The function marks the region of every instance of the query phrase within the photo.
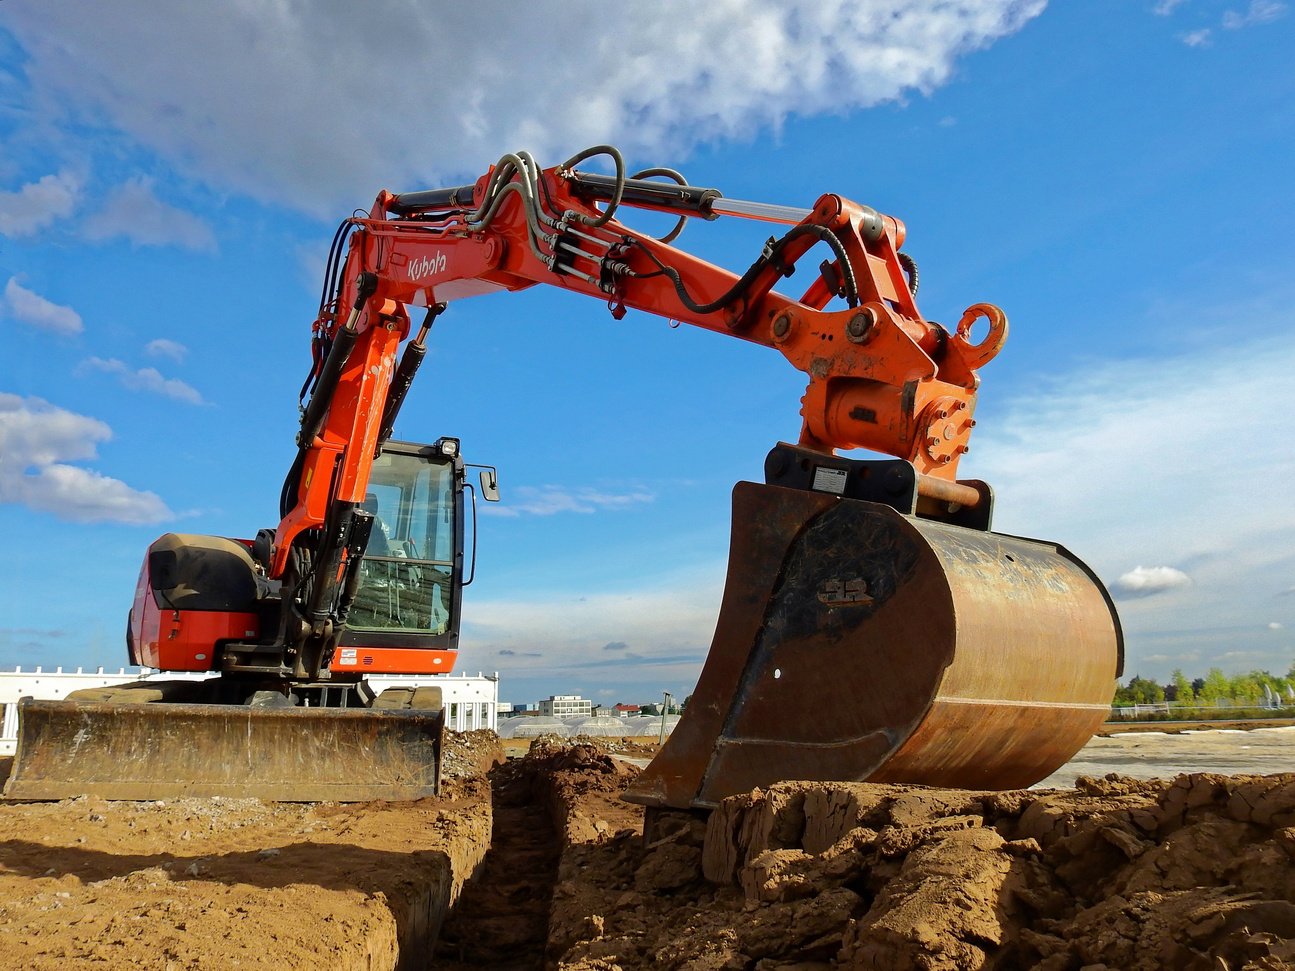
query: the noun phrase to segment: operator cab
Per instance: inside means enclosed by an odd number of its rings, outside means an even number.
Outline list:
[[[457,439],[443,438],[431,445],[388,441],[373,464],[362,508],[374,517],[367,547],[361,561],[359,583],[329,668],[338,675],[388,672],[405,674],[448,673],[455,663],[463,587],[471,582],[475,563],[465,563],[465,491],[471,495],[471,533],[475,536],[475,488],[465,483],[465,467]],[[498,500],[493,467],[482,473],[482,497]]]
[[[463,466],[454,447],[448,456],[437,447],[389,442],[374,463],[363,508],[375,517],[362,563],[360,584],[346,622],[354,635],[342,641],[374,643],[374,635],[397,632],[418,638],[407,646],[420,647],[424,638],[442,636],[457,628],[463,560]]]
[[[455,664],[463,587],[471,582],[475,563],[464,563],[465,535],[475,536],[475,488],[465,482],[465,469],[457,439],[443,438],[432,444],[387,441],[373,463],[365,497],[355,512],[373,520],[354,586],[343,592],[334,611],[340,630],[317,681],[347,686],[371,674],[449,674]],[[286,677],[294,672],[275,633],[280,627],[285,606],[275,584],[270,597],[248,594],[244,612],[231,615],[239,635],[218,638],[218,660],[214,664],[202,654],[189,667],[167,666],[171,670],[210,670],[214,666],[229,675]],[[483,467],[482,497],[498,499],[493,467]],[[221,541],[241,555],[250,582],[253,578],[253,557],[240,541]],[[471,508],[471,530],[465,529],[466,509]],[[471,494],[471,506],[465,504],[465,491]]]

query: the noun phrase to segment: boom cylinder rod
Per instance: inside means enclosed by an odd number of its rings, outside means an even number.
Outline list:
[[[381,421],[377,445],[378,451],[392,435],[395,421],[414,378],[425,357],[427,335],[438,316],[446,310],[448,304],[441,302],[429,307],[419,333],[414,341],[407,345],[390,386]]]
[[[793,225],[801,223],[813,210],[773,204],[722,198],[711,200],[710,211],[718,215],[733,215],[763,221]]]
[[[301,428],[297,437],[297,444],[303,448],[309,447],[319,433],[339,382],[340,376],[358,339],[358,334],[347,326],[338,329],[327,357],[321,370],[319,380],[302,417]]]
[[[309,447],[319,432],[332,401],[339,382],[341,373],[358,338],[357,326],[359,318],[365,304],[377,287],[377,276],[371,273],[361,273],[358,279],[355,301],[345,324],[337,330],[328,355],[320,372],[320,376],[302,419],[297,444],[303,448]]]
[[[612,200],[618,185],[622,186],[621,199],[623,203],[663,209],[670,212],[690,213],[705,219],[715,218],[710,209],[711,203],[722,196],[719,190],[697,186],[684,186],[676,183],[642,179],[625,179],[621,184],[615,177],[573,171],[567,178],[577,192],[599,199]]]
[[[672,212],[690,213],[705,219],[713,219],[725,215],[789,225],[799,225],[812,214],[813,209],[768,203],[725,198],[719,190],[648,180],[626,179],[621,202],[643,205]],[[576,172],[570,178],[575,186],[598,198],[611,199],[617,183],[613,177]],[[884,231],[884,220],[880,213],[870,207],[859,206],[869,238],[879,238]]]

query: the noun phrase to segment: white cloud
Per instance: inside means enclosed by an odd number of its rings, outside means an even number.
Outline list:
[[[150,341],[145,347],[145,352],[149,355],[155,357],[164,357],[181,363],[187,355],[188,351],[186,346],[176,341],[164,338],[160,338]]]
[[[162,18],[146,0],[124,0],[116,4],[71,3],[11,6],[6,23],[30,56],[24,67],[38,99],[66,109],[73,118],[116,127],[210,184],[331,214],[368,201],[382,185],[398,191],[475,177],[503,152],[526,148],[551,165],[584,146],[612,140],[649,164],[678,159],[690,146],[721,138],[749,139],[794,114],[838,113],[932,90],[949,80],[959,57],[1020,29],[1043,10],[1046,0],[824,0],[674,0],[610,6],[601,0],[544,0],[515,4],[410,4],[402,0],[325,0],[310,4],[173,5]],[[572,35],[572,25],[593,25],[593,33]]]
[[[1210,46],[1212,31],[1208,28],[1205,28],[1188,32],[1181,35],[1180,38],[1185,45],[1191,47],[1199,47]]]
[[[44,329],[67,335],[77,334],[83,331],[83,323],[79,314],[70,307],[57,304],[20,285],[15,277],[11,277],[5,288],[4,295],[9,314],[17,320]]]
[[[196,216],[163,202],[156,197],[151,179],[135,178],[117,187],[109,195],[103,207],[85,220],[82,226],[83,235],[89,240],[106,240],[122,237],[139,246],[177,246],[187,249],[209,252],[216,250],[215,237],[206,223]]]
[[[1153,12],[1159,16],[1168,16],[1179,6],[1185,1],[1183,0],[1159,0],[1153,8]]]
[[[1281,622],[1270,622],[1267,626],[1268,630],[1277,631],[1282,630],[1284,626]]]
[[[545,516],[570,512],[587,514],[610,509],[620,509],[651,502],[656,498],[648,491],[612,492],[588,488],[570,489],[554,486],[533,487],[521,486],[509,491],[500,503],[482,507],[491,514],[508,517],[527,515]]]
[[[1120,576],[1110,585],[1117,594],[1133,597],[1149,596],[1190,585],[1192,581],[1188,575],[1175,568],[1166,566],[1146,567],[1140,565]]]
[[[83,362],[78,371],[94,370],[117,375],[124,386],[131,390],[150,392],[179,401],[192,404],[203,404],[204,400],[201,394],[193,387],[178,379],[168,379],[154,368],[149,367],[134,369],[121,360],[92,357]]]
[[[995,529],[1061,543],[1090,564],[1099,575],[1117,582],[1137,564],[1170,565],[1192,577],[1191,594],[1126,599],[1120,606],[1133,663],[1157,640],[1161,653],[1180,652],[1188,641],[1207,657],[1261,635],[1254,618],[1269,611],[1276,578],[1287,579],[1295,569],[1295,505],[1261,499],[1263,484],[1295,481],[1295,453],[1261,419],[1295,392],[1295,346],[1281,339],[1224,345],[1203,336],[1200,352],[1093,365],[1080,373],[1036,379],[1034,391],[997,408],[998,414],[979,413],[981,428],[959,473],[985,479],[996,489]],[[1286,334],[1293,327],[1289,312],[1249,308],[1273,334]],[[991,375],[986,374],[986,402],[994,392]]]
[[[1295,393],[1295,346],[1275,340],[1159,359],[1110,362],[1077,374],[1039,378],[1035,392],[1012,399],[1004,413],[985,420],[960,473],[988,479],[997,491],[996,528],[1014,531],[1060,526],[1100,544],[1103,557],[1121,562],[1115,576],[1137,561],[1186,564],[1192,559],[1239,549],[1254,550],[1243,562],[1254,570],[1295,546],[1277,541],[1295,528],[1295,506],[1250,502],[1234,485],[1238,470],[1261,470],[1267,482],[1295,480],[1295,452],[1274,441],[1264,423],[1243,417],[1268,414],[1274,397]],[[1272,318],[1273,333],[1286,333],[1292,321]]]
[[[722,592],[723,567],[711,570],[682,572],[649,580],[631,592],[591,594],[577,598],[565,593],[548,598],[476,600],[464,628],[465,651],[474,657],[501,656],[510,674],[579,674],[586,677],[596,670],[613,670],[618,680],[693,684],[713,634]]]
[[[34,234],[59,219],[68,216],[74,208],[80,191],[80,180],[68,170],[55,174],[46,175],[34,183],[28,183],[15,192],[0,192],[0,234],[16,238]]]
[[[75,522],[109,521],[133,524],[155,523],[170,518],[171,512],[156,494],[136,489],[93,470],[66,463],[95,459],[97,443],[111,439],[111,430],[105,423],[52,405],[40,399],[0,392],[0,502],[17,504]]]
[[[1244,12],[1228,11],[1224,13],[1222,20],[1222,26],[1226,29],[1234,30],[1273,22],[1281,17],[1286,13],[1287,5],[1276,0],[1252,0]]]

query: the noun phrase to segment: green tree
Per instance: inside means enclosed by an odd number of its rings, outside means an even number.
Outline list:
[[[1231,689],[1231,682],[1218,667],[1209,670],[1197,694],[1200,699],[1209,703],[1216,705],[1230,697]]]
[[[1135,675],[1130,680],[1127,685],[1117,687],[1113,703],[1117,706],[1124,705],[1149,704],[1163,702],[1165,697],[1163,688],[1154,681]]]
[[[1180,669],[1175,669],[1171,675],[1174,694],[1173,699],[1177,704],[1184,705],[1191,704],[1195,699],[1195,692],[1191,683]]]
[[[1130,681],[1129,689],[1137,704],[1149,704],[1160,703],[1165,700],[1164,688],[1155,681],[1134,676],[1136,677]]]
[[[1251,672],[1240,674],[1229,679],[1228,697],[1235,702],[1252,704],[1263,698],[1262,681],[1262,672]]]

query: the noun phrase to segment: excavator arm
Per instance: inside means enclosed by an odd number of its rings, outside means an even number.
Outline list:
[[[295,505],[286,507],[273,541],[269,576],[289,579],[290,556],[303,530],[323,530],[311,543],[313,571],[284,635],[299,677],[317,677],[331,658],[340,628],[337,609],[369,527],[356,513],[366,492],[369,468],[421,362],[430,325],[448,303],[472,295],[548,284],[600,299],[617,319],[636,309],[775,349],[807,377],[799,445],[814,452],[861,448],[905,459],[914,466],[919,494],[967,506],[988,505],[987,490],[954,482],[959,459],[968,449],[978,383],[975,370],[996,355],[1006,338],[1007,322],[999,308],[983,303],[969,309],[952,332],[922,316],[916,305],[917,265],[900,251],[906,231],[902,222],[836,195],[824,195],[808,211],[725,199],[718,190],[688,186],[675,172],[668,183],[626,174],[620,152],[603,146],[543,170],[526,153],[506,155],[473,185],[401,194],[381,191],[367,216],[347,219],[339,231],[315,329],[318,369],[298,440]],[[748,217],[790,227],[769,239],[743,274],[715,266],[671,244],[688,218],[715,218]],[[677,230],[661,240],[632,229],[616,217],[635,206],[680,216]],[[423,324],[397,369],[396,349],[412,332],[407,307],[429,308]],[[811,282],[798,300],[773,290],[800,267]],[[575,166],[602,153],[617,170],[611,177],[583,172]],[[989,322],[984,340],[972,344],[970,327],[981,316]],[[805,265],[812,250],[826,256],[817,267]],[[338,244],[350,238],[344,262]]]
[[[605,300],[613,317],[635,309],[776,349],[807,378],[800,445],[821,451],[861,448],[907,459],[923,474],[952,481],[967,445],[978,382],[975,371],[997,355],[1007,337],[1007,321],[999,309],[983,302],[968,309],[952,331],[924,318],[916,306],[916,264],[901,252],[906,230],[902,222],[836,195],[824,195],[808,210],[726,200],[716,191],[641,179],[587,175],[574,167],[588,152],[543,171],[524,153],[506,156],[473,186],[397,195],[382,191],[367,218],[347,220],[353,233],[337,302],[324,310],[319,326],[334,333],[349,324],[362,281],[377,279],[355,326],[363,329],[374,319],[409,327],[400,305],[432,306],[490,290],[519,290],[541,282]],[[746,217],[791,225],[769,241],[741,276],[624,225],[616,216],[633,205],[692,218]],[[798,269],[809,270],[810,286],[798,300],[784,296],[772,288]],[[988,321],[985,338],[973,344],[970,331],[980,317]],[[827,256],[817,267],[801,265],[816,246]],[[346,321],[339,320],[338,306],[351,309]],[[620,156],[607,148],[620,170]]]
[[[225,556],[243,585],[272,588],[278,626],[240,645],[238,631],[256,624],[261,603],[247,594],[242,612],[215,614],[231,631],[212,635],[226,673],[236,673],[242,648],[257,660],[245,666],[323,697],[346,657],[337,658],[377,526],[365,499],[437,317],[460,298],[545,284],[597,298],[617,320],[633,309],[772,348],[805,376],[798,442],[776,444],[765,461],[765,482],[736,484],[729,569],[714,638],[685,716],[626,797],[651,807],[694,808],[782,779],[870,780],[981,788],[1027,787],[1061,766],[1103,722],[1123,659],[1119,622],[1108,594],[1088,567],[1060,546],[991,532],[992,492],[984,482],[957,478],[974,425],[979,370],[1004,347],[1008,322],[997,306],[973,303],[950,328],[924,317],[917,306],[918,266],[904,251],[904,223],[837,195],[822,195],[809,210],[732,199],[663,168],[628,174],[618,151],[601,145],[546,170],[524,151],[504,156],[472,185],[377,196],[371,211],[342,221],[327,261],[295,460],[284,484],[278,527],[261,531],[254,543],[168,534],[149,553],[165,568],[172,549],[208,563]],[[404,778],[414,735],[439,743],[440,718],[256,718],[229,710],[218,718],[192,713],[224,740],[265,735],[259,752],[289,755],[294,765],[311,765],[294,740],[317,726],[325,748],[362,762],[381,739],[395,740],[380,762],[395,773],[385,793],[420,794]],[[744,270],[721,269],[675,243],[688,219],[760,220],[775,230]],[[102,725],[136,724],[140,741],[174,737],[165,714],[130,719],[120,706],[96,714]],[[202,791],[226,793],[247,782],[225,778],[224,765],[272,765],[247,749],[200,760],[219,777]],[[636,207],[678,217],[676,227],[660,239],[632,228],[621,217]],[[363,798],[374,790],[348,782],[364,768],[332,765],[329,798]],[[24,791],[72,795],[85,777],[83,762],[71,765],[62,784]],[[83,790],[164,795],[166,778],[154,774],[138,786]],[[267,798],[293,798],[294,785],[261,776]],[[56,711],[45,738],[89,715]],[[158,764],[190,758],[199,731],[186,731],[184,747]],[[803,281],[798,299],[778,291],[799,270]],[[611,175],[581,168],[598,155],[610,160]],[[380,588],[393,603],[408,590],[398,582]],[[148,607],[150,579],[145,569],[136,600]],[[463,577],[457,565],[442,575],[457,593]],[[42,743],[21,743],[18,769]],[[890,458],[867,460],[844,454],[858,448]],[[115,752],[116,732],[107,727],[97,735]],[[202,658],[210,648],[201,634],[193,644]]]
[[[299,488],[274,538],[273,575],[281,575],[303,530],[320,530],[315,556],[332,582],[301,630],[326,633],[353,542],[334,511],[352,509],[363,494],[372,457],[393,424],[437,314],[459,298],[548,284],[602,300],[616,319],[633,309],[775,349],[806,377],[798,444],[775,446],[766,463],[766,484],[736,487],[729,573],[717,631],[688,714],[630,796],[651,806],[706,806],[733,792],[786,777],[894,780],[990,788],[1027,785],[1050,773],[1077,749],[1103,720],[1123,652],[1118,620],[1107,592],[1087,567],[1059,546],[989,533],[992,495],[986,483],[956,478],[973,429],[979,370],[1000,351],[1007,337],[1007,318],[993,304],[973,303],[950,329],[924,317],[917,306],[918,267],[902,250],[906,232],[902,221],[830,193],[805,210],[724,198],[718,190],[691,186],[669,169],[627,175],[620,154],[604,145],[544,170],[527,153],[508,154],[472,185],[378,196],[369,214],[344,221],[335,242],[315,331],[320,347],[316,390],[303,420]],[[720,268],[674,245],[687,219],[757,219],[778,228],[743,272]],[[632,207],[679,216],[675,230],[660,239],[632,229],[620,217]],[[396,348],[412,331],[408,308],[425,308],[426,318],[397,365]],[[775,290],[799,269],[808,281],[798,299]],[[597,154],[611,159],[612,176],[581,170]],[[873,463],[836,454],[855,448],[894,457]],[[327,663],[328,648],[304,654]]]

